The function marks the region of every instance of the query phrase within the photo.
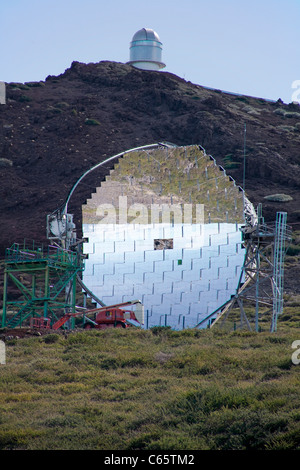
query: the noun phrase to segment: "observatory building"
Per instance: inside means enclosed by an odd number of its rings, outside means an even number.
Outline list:
[[[127,63],[137,68],[144,70],[150,70],[155,71],[164,68],[165,64],[161,61],[162,55],[162,44],[158,35],[154,30],[147,28],[142,28],[141,30],[137,31],[134,35],[130,44],[130,59]]]

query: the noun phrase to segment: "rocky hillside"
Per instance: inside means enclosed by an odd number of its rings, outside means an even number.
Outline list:
[[[279,98],[277,102],[225,93],[218,90],[210,90],[186,81],[170,73],[142,71],[121,63],[105,62],[86,64],[73,62],[70,68],[58,76],[48,76],[43,82],[7,83],[7,104],[0,106],[0,185],[1,211],[0,256],[14,242],[26,238],[46,242],[46,216],[63,203],[70,189],[84,171],[103,159],[130,148],[166,140],[179,145],[201,144],[227,171],[242,186],[243,180],[244,126],[247,125],[246,156],[246,193],[254,204],[263,203],[263,213],[267,221],[274,221],[276,211],[287,211],[289,224],[296,230],[300,225],[299,193],[300,179],[300,108],[298,104],[284,104]],[[74,214],[77,228],[81,227],[81,206],[112,166],[96,170],[80,184],[71,199],[69,211]],[[269,200],[264,197],[282,193],[290,197],[284,202]]]

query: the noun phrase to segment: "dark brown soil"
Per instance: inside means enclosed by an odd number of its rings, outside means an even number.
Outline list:
[[[14,339],[21,339],[36,336],[43,336],[53,334],[67,334],[62,330],[40,329],[39,330],[31,328],[21,327],[23,328],[4,328],[0,329],[0,340],[4,341],[8,341]]]

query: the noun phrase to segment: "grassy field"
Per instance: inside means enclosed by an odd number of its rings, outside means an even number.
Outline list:
[[[6,365],[0,365],[0,449],[49,450],[255,450],[285,450],[300,449],[300,366],[292,362],[292,342],[299,339],[300,314],[298,306],[288,307],[278,323],[278,330],[275,334],[265,330],[258,333],[246,331],[227,332],[220,329],[172,331],[168,328],[157,327],[150,330],[129,329],[100,331],[94,330],[65,333],[6,340]]]

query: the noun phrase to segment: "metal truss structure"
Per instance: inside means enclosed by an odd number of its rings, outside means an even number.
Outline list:
[[[260,305],[264,308],[262,319],[270,318],[270,331],[274,333],[277,329],[277,320],[283,309],[284,265],[284,259],[288,244],[291,240],[291,229],[287,224],[287,213],[281,212],[276,213],[276,222],[270,225],[265,224],[261,211],[261,203],[258,207],[257,218],[250,214],[248,219],[246,210],[246,225],[242,227],[243,242],[246,249],[245,259],[236,295],[209,316],[211,321],[210,327],[214,327],[217,323],[224,326],[234,308],[238,308],[240,312],[240,328],[246,327],[251,330],[259,331]],[[250,313],[246,313],[245,304],[251,304]],[[201,322],[196,327],[201,326]]]
[[[16,243],[10,248],[6,250],[4,280],[2,327],[14,328],[28,325],[34,318],[53,323],[63,314],[75,311],[76,278],[83,269],[83,257],[76,252],[64,250],[56,246],[46,246],[25,242],[21,245]]]

